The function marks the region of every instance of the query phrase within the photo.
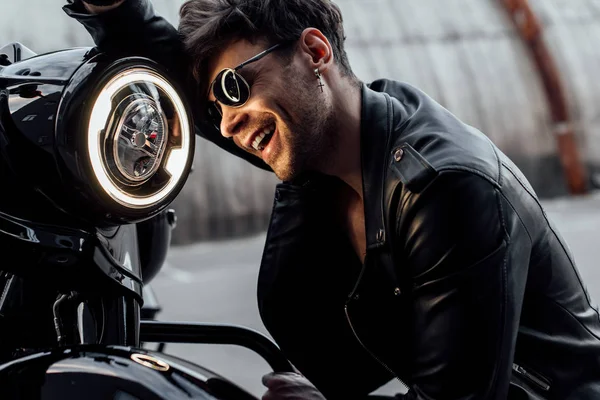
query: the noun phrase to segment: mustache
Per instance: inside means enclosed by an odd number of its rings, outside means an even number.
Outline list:
[[[249,131],[253,132],[261,128],[267,127],[275,124],[276,123],[276,119],[274,116],[270,115],[266,114],[268,115],[263,115],[257,118],[256,117],[250,126],[249,124]]]

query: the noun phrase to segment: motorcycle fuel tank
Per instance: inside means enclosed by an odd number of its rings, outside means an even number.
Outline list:
[[[177,400],[181,399],[240,400],[257,400],[254,396],[222,377],[204,368],[169,355],[135,348],[118,346],[98,347],[82,346],[37,353],[0,365],[0,383],[3,399],[69,400],[74,399],[99,400]]]

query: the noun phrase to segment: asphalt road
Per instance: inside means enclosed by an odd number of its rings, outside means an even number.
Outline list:
[[[164,309],[158,318],[165,320],[192,321],[240,324],[268,335],[260,320],[256,302],[256,282],[264,237],[264,233],[249,238],[217,242],[205,242],[189,246],[172,248],[168,259],[168,263],[152,283],[158,299]],[[547,212],[567,241],[574,254],[582,276],[595,300],[600,300],[600,269],[597,264],[600,259],[600,193],[581,198],[555,200],[545,203]],[[271,370],[266,362],[249,350],[234,346],[210,345],[181,345],[171,344],[166,347],[166,352],[189,359],[223,375],[259,397],[264,391],[260,377]],[[382,393],[392,393],[403,390],[399,384],[393,382],[377,392]]]

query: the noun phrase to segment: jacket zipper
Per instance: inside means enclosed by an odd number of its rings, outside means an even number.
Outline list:
[[[359,343],[367,352],[367,353],[383,367],[397,380],[405,387],[409,390],[409,386],[397,376],[391,368],[377,357],[372,351],[367,348],[358,335],[351,321],[348,310],[348,305],[346,302],[345,306],[345,310],[346,318],[351,329],[356,339]]]
[[[527,370],[521,366],[513,362],[513,369],[518,375],[523,377],[529,382],[535,385],[539,388],[544,391],[549,391],[551,386],[549,382],[538,374],[530,370]]]

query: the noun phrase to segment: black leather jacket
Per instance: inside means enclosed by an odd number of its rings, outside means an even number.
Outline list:
[[[413,86],[383,79],[362,87],[361,147],[368,256],[362,266],[345,234],[333,219],[337,208],[332,196],[339,181],[319,174],[297,182],[278,184],[260,272],[258,288],[259,310],[266,327],[288,357],[329,399],[361,398],[396,376],[410,388],[404,399],[434,400],[483,399],[600,399],[600,318],[582,282],[567,246],[548,219],[532,188],[516,166],[480,132],[466,125]],[[184,76],[185,61],[175,29],[154,13],[147,0],[129,0],[123,7],[101,16],[85,16],[76,3],[65,8],[66,12],[84,24],[100,47],[153,57]],[[239,156],[248,157],[212,131],[199,129],[200,134]]]
[[[371,391],[395,375],[411,389],[403,399],[600,399],[600,319],[579,276],[566,244],[548,219],[532,188],[517,167],[482,133],[466,125],[419,90],[399,82],[380,80],[363,87],[361,141],[367,246],[366,262],[361,266],[344,234],[332,221],[335,207],[328,199],[337,182],[319,176],[300,184],[279,184],[259,279],[259,306],[265,325],[294,364],[330,398],[353,398]]]

